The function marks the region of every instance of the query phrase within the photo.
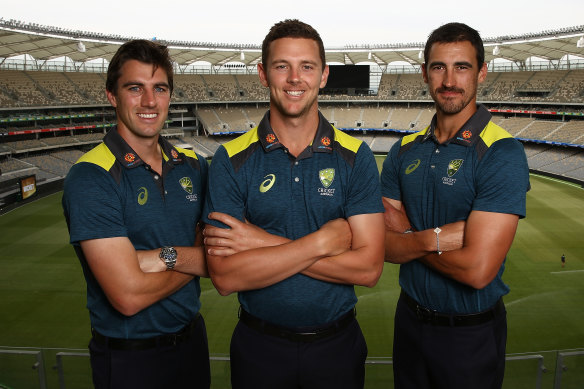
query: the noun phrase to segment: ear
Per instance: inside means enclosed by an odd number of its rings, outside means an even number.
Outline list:
[[[424,62],[421,67],[424,83],[428,84],[428,79],[426,65]]]
[[[269,87],[266,70],[264,67],[263,63],[258,63],[257,67],[260,80],[261,84],[265,87]]]
[[[325,87],[328,80],[329,70],[329,65],[325,65],[325,67],[322,73],[321,78],[320,84],[320,88],[324,88]]]
[[[486,78],[487,74],[487,64],[485,63],[483,63],[483,65],[479,71],[478,78],[478,82],[479,84],[483,82]]]
[[[111,105],[115,108],[117,107],[117,103],[116,96],[111,92],[107,90],[106,89],[106,94],[107,98]]]

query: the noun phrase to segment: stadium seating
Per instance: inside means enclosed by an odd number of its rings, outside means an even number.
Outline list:
[[[0,133],[17,135],[2,136],[0,146],[0,167],[5,175],[11,172],[34,169],[45,180],[63,175],[80,154],[100,141],[116,119],[104,93],[105,75],[100,73],[0,70],[0,103],[4,109],[0,114]],[[550,142],[572,145],[584,145],[584,70],[490,73],[478,91],[479,100],[498,109],[492,119],[515,136],[525,141]],[[175,145],[190,147],[206,157],[211,157],[222,142],[258,125],[268,107],[269,90],[260,84],[257,74],[180,74],[175,74],[174,104],[181,103],[170,111],[170,125],[161,132]],[[406,132],[420,131],[429,123],[434,113],[432,100],[419,73],[401,74],[383,73],[381,77],[377,95],[363,96],[329,95],[321,94],[319,108],[325,117],[338,128],[347,130],[367,143],[374,152],[384,154]],[[528,156],[531,168],[544,169],[553,174],[582,177],[582,156],[573,148],[575,155],[566,155],[566,149],[548,146]]]

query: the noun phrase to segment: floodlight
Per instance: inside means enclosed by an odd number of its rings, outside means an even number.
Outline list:
[[[77,50],[82,53],[86,52],[86,47],[83,42],[78,42],[77,45]]]
[[[498,45],[496,45],[493,50],[493,55],[498,56],[500,53],[500,49]]]
[[[243,51],[241,51],[240,56],[240,60],[243,61],[245,60],[245,55]]]
[[[582,36],[577,42],[576,46],[579,48],[584,48],[584,36]]]

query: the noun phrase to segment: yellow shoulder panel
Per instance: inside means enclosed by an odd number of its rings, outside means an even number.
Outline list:
[[[256,127],[236,138],[224,144],[224,146],[230,158],[234,155],[248,148],[252,144],[259,141],[259,139],[257,131],[257,127]]]
[[[404,136],[401,141],[401,146],[403,146],[415,140],[418,136],[425,135],[429,129],[429,126],[425,128],[425,129],[415,133]]]
[[[95,164],[101,167],[108,172],[115,162],[116,158],[107,147],[103,142],[88,152],[83,155],[79,159],[76,163],[86,162]]]
[[[489,147],[495,142],[501,139],[508,138],[512,138],[513,136],[501,127],[494,123],[490,121],[480,134],[480,136],[488,147]]]
[[[334,127],[333,126],[335,136],[335,140],[343,147],[357,154],[359,148],[362,143],[362,141],[351,136],[341,131]]]
[[[177,147],[176,149],[180,152],[187,156],[198,160],[198,158],[196,154],[193,150],[180,148]]]

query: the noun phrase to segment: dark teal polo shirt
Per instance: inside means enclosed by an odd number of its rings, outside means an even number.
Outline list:
[[[526,192],[530,189],[528,165],[522,144],[503,129],[490,121],[492,115],[480,104],[477,111],[450,141],[439,144],[434,134],[436,116],[429,127],[417,133],[406,136],[393,146],[384,162],[381,176],[382,196],[402,201],[412,226],[417,230],[424,230],[467,219],[472,210],[516,214],[523,218],[526,214]],[[406,293],[428,308],[447,313],[473,313],[487,309],[510,290],[501,278],[504,268],[503,264],[494,280],[482,290],[477,290],[442,275],[415,260],[400,266],[400,284]]]
[[[317,132],[312,144],[296,157],[290,155],[271,128],[268,111],[257,127],[219,148],[210,166],[209,187],[204,215],[216,211],[229,214],[241,220],[245,219],[271,233],[295,240],[315,231],[331,220],[338,218],[348,218],[354,215],[383,212],[379,183],[379,175],[372,152],[366,144],[336,129],[320,114]],[[273,323],[290,327],[309,326],[323,324],[336,319],[351,309],[357,301],[353,285],[342,285],[317,280],[303,275],[297,274],[271,286],[258,290],[239,292],[239,299],[244,309],[256,316]],[[206,223],[218,225],[215,221],[205,219]]]
[[[194,279],[174,294],[129,317],[123,315],[113,308],[90,270],[79,244],[83,240],[117,237],[127,237],[137,250],[153,249],[165,246],[193,246],[195,239],[195,228],[201,216],[207,176],[207,161],[191,151],[175,148],[163,138],[158,138],[164,157],[162,177],[154,172],[120,136],[115,128],[107,132],[103,142],[81,157],[67,175],[64,186],[63,206],[70,233],[70,239],[81,262],[87,283],[87,301],[92,327],[104,335],[119,338],[145,338],[178,331],[192,320],[201,307],[199,279]]]

